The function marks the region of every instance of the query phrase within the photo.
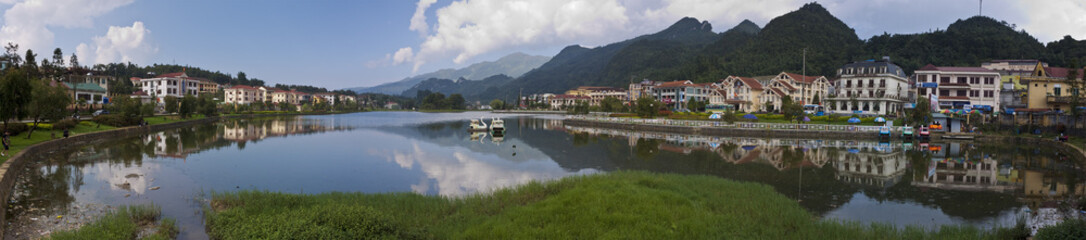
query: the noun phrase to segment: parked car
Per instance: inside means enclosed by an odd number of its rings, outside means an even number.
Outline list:
[[[107,110],[98,110],[96,111],[91,115],[96,116],[107,114],[111,113]]]

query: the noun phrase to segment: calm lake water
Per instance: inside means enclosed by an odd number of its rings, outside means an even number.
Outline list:
[[[818,216],[842,220],[907,225],[937,226],[947,224],[1008,225],[1039,210],[1058,206],[1063,199],[1082,196],[1086,180],[1081,164],[1052,148],[1022,144],[975,144],[967,142],[903,143],[805,139],[768,139],[712,137],[564,126],[561,116],[496,115],[487,113],[440,113],[376,112],[339,115],[286,117],[233,120],[122,139],[107,139],[34,158],[18,181],[13,198],[9,200],[9,233],[41,224],[42,216],[69,215],[105,206],[153,203],[162,207],[164,216],[177,219],[182,231],[181,239],[205,239],[202,210],[208,192],[250,189],[296,193],[345,192],[413,192],[430,195],[461,196],[541,180],[620,170],[630,170],[707,175],[768,184]],[[508,130],[501,137],[467,132],[468,119],[502,117]]]

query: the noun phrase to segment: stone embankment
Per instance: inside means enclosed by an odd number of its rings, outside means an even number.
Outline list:
[[[756,123],[744,124],[723,124],[719,122],[672,120],[638,121],[625,122],[621,121],[613,121],[585,118],[572,118],[564,120],[564,124],[575,126],[657,132],[714,136],[759,137],[786,138],[849,139],[879,139],[878,130],[872,131],[871,127],[823,125],[789,124],[760,124]]]

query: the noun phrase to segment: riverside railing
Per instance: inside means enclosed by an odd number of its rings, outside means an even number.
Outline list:
[[[596,116],[570,115],[567,119],[602,122],[649,125],[672,126],[701,127],[712,127],[750,129],[785,130],[824,131],[849,132],[878,132],[884,126],[837,125],[821,124],[777,123],[741,122],[737,122],[730,124],[720,121],[694,120],[660,119],[645,119]],[[892,132],[900,133],[903,127],[897,126],[890,127]]]

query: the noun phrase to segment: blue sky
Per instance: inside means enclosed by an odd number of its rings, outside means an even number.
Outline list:
[[[131,61],[138,64],[173,63],[232,73],[243,72],[271,83],[304,84],[336,89],[380,84],[439,69],[461,67],[516,52],[551,56],[567,45],[597,46],[661,30],[686,15],[709,21],[719,33],[747,18],[762,26],[772,18],[799,8],[807,1],[786,0],[740,1],[686,0],[439,0],[404,1],[380,0],[354,1],[267,1],[245,0],[230,1],[66,0],[0,0],[0,41],[20,43],[23,52],[28,46],[39,54],[39,59],[50,56],[53,48],[59,47],[68,55],[78,53],[82,64]],[[976,15],[978,1],[902,0],[881,0],[863,1],[831,0],[819,2],[832,13],[854,28],[862,39],[880,33],[915,33],[944,28],[955,20]],[[984,14],[1016,25],[1044,42],[1056,40],[1067,34],[1079,39],[1086,38],[1086,1],[1076,0],[985,0]]]

